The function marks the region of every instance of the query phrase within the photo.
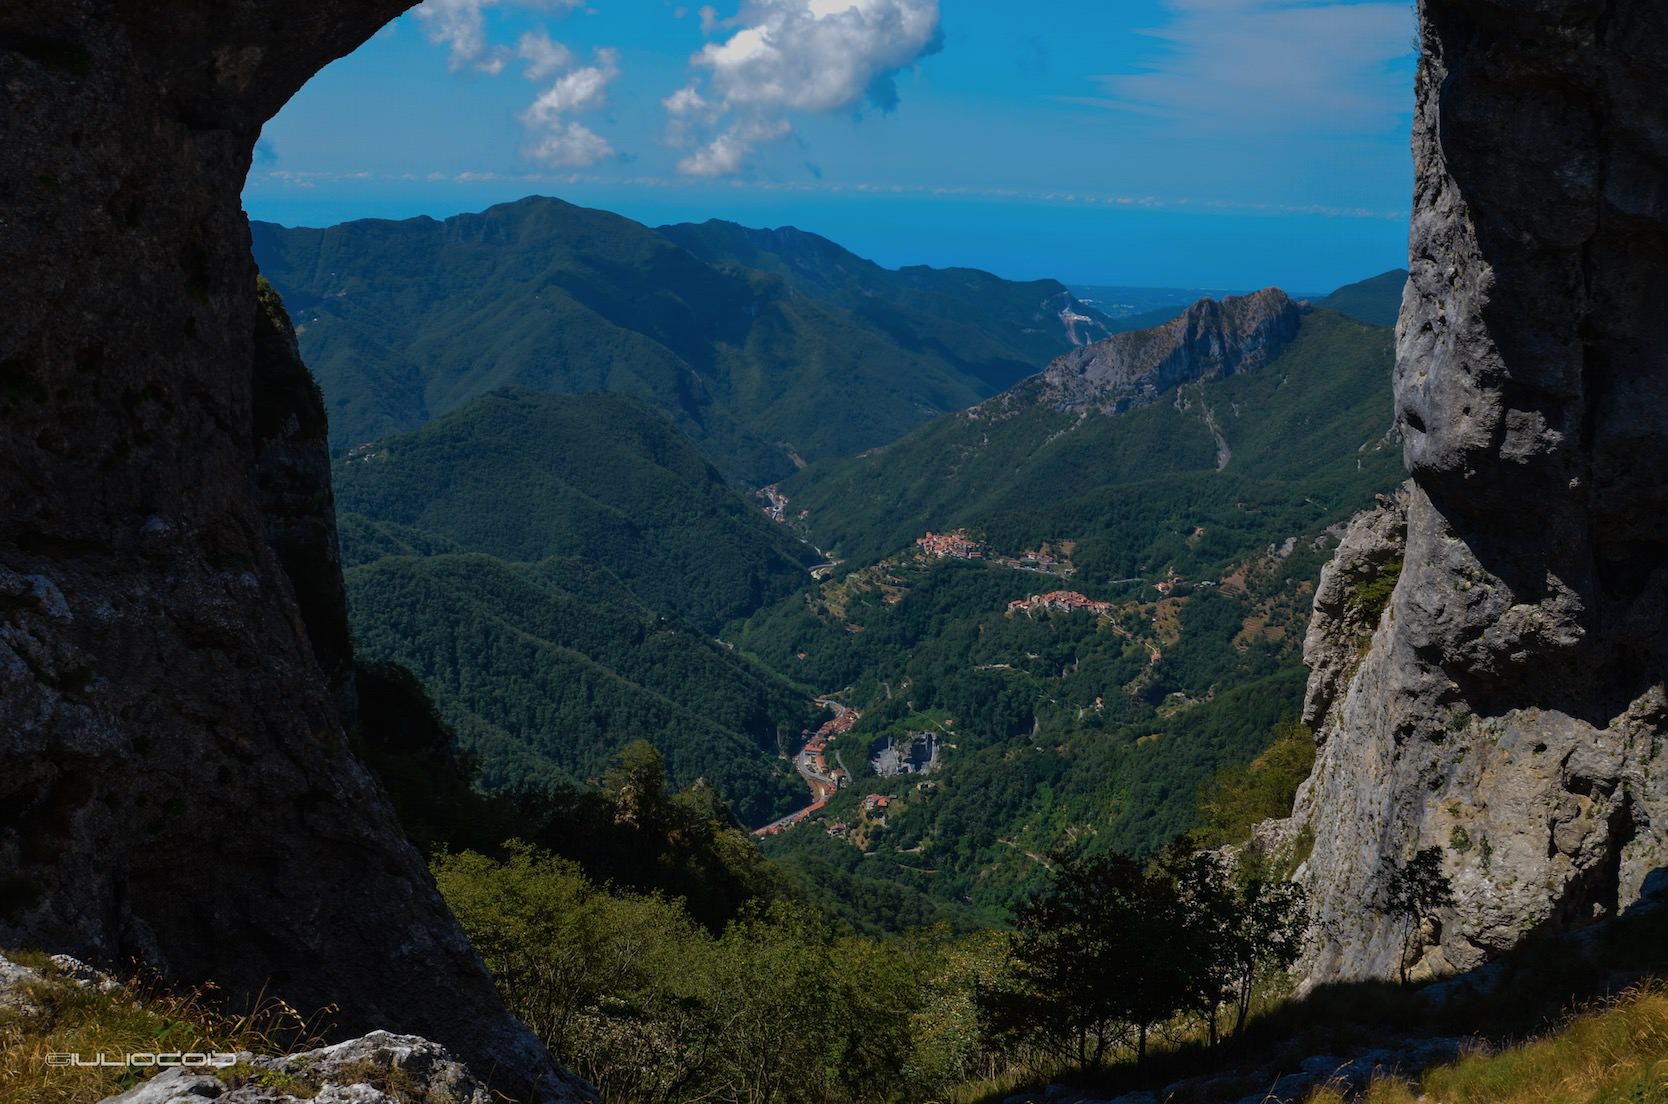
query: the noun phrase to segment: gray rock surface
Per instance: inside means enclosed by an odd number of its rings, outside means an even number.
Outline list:
[[[1064,412],[1092,408],[1108,413],[1146,404],[1183,383],[1213,380],[1262,367],[1296,337],[1303,310],[1278,289],[1269,288],[1244,296],[1199,300],[1175,319],[1154,329],[1119,334],[1061,355],[1042,373],[1040,401]]]
[[[1258,370],[1272,360],[1295,338],[1308,305],[1295,303],[1276,287],[1243,296],[1199,300],[1172,321],[1151,329],[1117,334],[1058,356],[1045,370],[962,414],[964,418],[1000,420],[1039,404],[1064,412],[1113,413],[1149,404],[1181,385],[1224,378],[1239,372]]]
[[[1416,199],[1395,377],[1398,420],[1412,482],[1397,505],[1357,522],[1320,592],[1306,652],[1315,664],[1306,708],[1322,748],[1295,810],[1317,840],[1304,872],[1318,913],[1321,947],[1308,964],[1310,980],[1395,975],[1401,954],[1398,938],[1368,907],[1387,866],[1426,846],[1443,846],[1458,903],[1427,919],[1415,973],[1467,970],[1536,931],[1569,929],[1626,908],[1664,877],[1668,795],[1661,740],[1668,723],[1668,651],[1662,626],[1668,590],[1668,180],[1668,56],[1658,47],[1668,29],[1668,9],[1653,0],[1554,0],[1513,6],[1477,0],[1424,0],[1415,129]],[[1366,647],[1339,600],[1360,567],[1401,557],[1406,565]]]
[[[261,125],[321,66],[353,49],[406,6],[406,0],[190,0],[158,7],[93,0],[12,0],[0,8],[0,302],[0,745],[0,944],[39,946],[103,964],[140,959],[178,982],[215,981],[232,1004],[248,1007],[264,989],[307,1011],[336,1002],[345,1032],[388,1026],[441,1040],[505,1091],[566,1097],[577,1091],[503,1005],[373,779],[348,750],[343,722],[345,642],[319,408],[285,326],[259,303],[240,191]]]
[[[264,1057],[242,1053],[237,1065],[212,1073],[183,1068],[170,1069],[121,1094],[108,1097],[100,1104],[198,1104],[211,1100],[224,1104],[388,1104],[398,1100],[453,1104],[492,1104],[488,1089],[439,1045],[420,1037],[379,1031],[327,1047],[280,1057]]]

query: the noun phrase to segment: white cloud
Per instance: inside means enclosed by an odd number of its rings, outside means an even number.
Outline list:
[[[1231,130],[1360,130],[1363,119],[1376,118],[1390,126],[1405,110],[1407,99],[1402,63],[1412,52],[1414,17],[1406,3],[1340,3],[1335,0],[1166,0],[1173,19],[1165,26],[1146,32],[1165,47],[1144,71],[1097,78],[1110,96],[1081,102],[1198,121]]]
[[[585,166],[615,156],[616,150],[606,138],[569,117],[575,113],[595,109],[605,103],[607,86],[620,75],[618,52],[607,48],[595,50],[592,64],[575,68],[574,53],[542,27],[522,34],[513,48],[488,42],[485,9],[511,5],[561,15],[579,8],[585,0],[428,0],[415,10],[430,41],[447,47],[452,70],[471,69],[496,76],[517,59],[524,64],[522,75],[534,83],[556,77],[519,116],[529,134],[523,153],[549,166]]]
[[[662,100],[662,105],[670,115],[681,116],[705,112],[709,107],[708,101],[701,95],[697,84],[693,82]]]
[[[747,154],[758,144],[785,136],[791,130],[787,120],[779,119],[772,121],[753,120],[734,125],[678,163],[677,170],[685,175],[707,177],[735,174],[742,168]]]
[[[620,73],[617,50],[604,48],[594,51],[594,64],[566,72],[537,97],[520,118],[532,133],[526,153],[536,160],[555,166],[584,166],[614,156],[616,151],[608,141],[588,128],[566,117],[572,114],[601,106],[605,100],[607,87]]]
[[[542,132],[526,150],[527,155],[550,166],[587,166],[614,156],[616,151],[607,140],[578,122],[569,121],[564,124],[559,123]]]
[[[691,58],[691,65],[706,74],[662,102],[673,119],[668,138],[676,145],[688,142],[687,116],[706,109],[712,127],[731,114],[737,118],[680,165],[680,171],[694,175],[720,175],[740,171],[751,148],[789,133],[788,112],[829,112],[849,109],[866,100],[886,112],[898,104],[894,75],[940,47],[938,0],[745,0],[737,17],[722,22],[710,6],[701,9],[703,31],[740,27],[723,40],[710,43]]]
[[[558,14],[564,14],[580,6],[583,0],[427,0],[414,10],[429,41],[449,47],[449,65],[454,70],[475,69],[491,74],[500,73],[515,53],[505,47],[488,45],[483,10],[505,4]]]
[[[547,31],[541,29],[537,31],[524,33],[517,44],[516,55],[528,63],[523,74],[529,80],[539,80],[568,66],[572,61],[572,53],[566,46],[551,39]]]
[[[596,64],[572,70],[562,75],[540,95],[521,117],[529,126],[549,126],[558,116],[599,106],[605,97],[607,85],[619,75],[617,50],[605,48],[595,51]]]

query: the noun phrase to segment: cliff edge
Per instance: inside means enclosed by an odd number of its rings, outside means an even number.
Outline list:
[[[525,1099],[573,1099],[581,1090],[505,1009],[374,779],[349,751],[343,720],[354,701],[320,402],[275,299],[260,300],[240,194],[260,127],[316,69],[355,47],[406,6],[405,0],[249,0],[143,5],[107,0],[20,0],[0,8],[0,204],[0,741],[0,945],[34,945],[116,965],[137,957],[179,982],[216,981],[234,1007],[274,993],[305,1011],[336,1002],[342,1031],[409,1031],[444,1042],[486,1082]]]
[[[1316,903],[1321,946],[1309,964],[1311,981],[1394,975],[1404,955],[1399,934],[1364,906],[1381,893],[1387,870],[1421,848],[1441,846],[1457,904],[1428,916],[1409,961],[1416,974],[1464,970],[1538,932],[1569,929],[1615,913],[1663,888],[1668,836],[1664,615],[1668,599],[1668,211],[1668,56],[1661,50],[1668,10],[1653,0],[1551,0],[1531,5],[1472,0],[1424,0],[1414,136],[1416,179],[1408,281],[1398,327],[1396,410],[1411,480],[1403,495],[1356,521],[1319,588],[1306,651],[1313,672],[1305,711],[1322,747],[1294,815],[1314,831],[1314,850],[1302,872]]]

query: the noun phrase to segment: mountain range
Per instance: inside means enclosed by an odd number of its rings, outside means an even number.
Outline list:
[[[302,352],[328,396],[332,446],[339,451],[418,426],[508,384],[564,393],[607,391],[631,394],[668,413],[725,473],[755,486],[783,477],[804,461],[847,455],[881,444],[939,414],[971,405],[1041,368],[1053,355],[1106,333],[1106,320],[1054,280],[1015,284],[975,270],[883,269],[818,236],[789,228],[765,231],[716,222],[651,229],[628,219],[539,196],[448,219],[362,220],[320,230],[251,223],[255,259],[292,311]]]
[[[884,910],[849,918],[870,929],[949,907],[998,915],[1039,876],[1022,852],[1051,846],[1049,825],[1063,815],[1127,849],[1150,849],[1193,822],[1192,790],[1214,772],[1252,758],[1299,703],[1301,618],[1332,527],[1401,476],[1388,399],[1390,331],[1272,290],[1196,302],[1146,330],[1094,318],[1056,284],[1012,284],[975,271],[885,270],[811,235],[713,222],[654,230],[552,201],[530,201],[444,224],[355,224],[311,234],[344,265],[357,234],[386,242],[443,231],[462,237],[405,275],[403,293],[367,290],[383,270],[328,269],[349,294],[299,310],[326,357],[360,345],[365,301],[434,301],[465,319],[465,303],[448,299],[450,248],[509,284],[496,265],[599,272],[626,242],[658,259],[662,301],[688,304],[740,282],[775,288],[772,310],[845,319],[848,333],[1000,370],[967,371],[963,407],[848,456],[830,450],[756,498],[684,407],[642,396],[496,383],[496,374],[434,369],[459,387],[456,406],[408,430],[338,450],[333,469],[353,627],[364,655],[417,672],[491,789],[587,781],[633,737],[657,744],[675,785],[707,778],[748,824],[762,824],[809,799],[787,761],[820,693],[860,711],[842,754],[860,792],[907,793],[866,770],[870,744],[953,724],[958,737],[941,758],[934,801],[899,801],[890,828],[867,837],[870,859],[817,831],[790,833],[768,845],[788,865]],[[1014,617],[1011,609],[1052,588],[1084,595],[1102,617]],[[914,542],[928,530],[965,532],[985,561],[919,559]],[[1393,273],[1320,299],[1377,318],[1388,310]],[[682,330],[683,365],[733,363],[711,333]],[[545,219],[590,228],[596,236],[563,237],[559,264],[533,247]],[[863,419],[878,397],[857,386],[828,420]],[[806,395],[829,382],[805,371],[781,373],[786,391]],[[364,382],[320,372],[331,407]],[[1014,755],[1041,740],[1059,749],[1015,772]],[[562,308],[582,331],[597,320],[569,302]],[[1042,303],[1053,327],[1020,325]],[[940,874],[925,878],[909,854],[931,858]]]
[[[1052,539],[1075,538],[1080,569],[1110,579],[1128,576],[1157,556],[1189,560],[1237,546],[1230,534],[1276,528],[1265,515],[1276,509],[1301,525],[1354,508],[1399,472],[1387,387],[1393,337],[1388,330],[1294,302],[1274,288],[1246,297],[1203,301],[1156,329],[1123,334],[1062,356],[1051,367],[1002,394],[857,457],[814,465],[781,485],[816,544],[854,562],[883,555],[926,532],[979,523],[1016,550]],[[1179,519],[1191,514],[1197,522],[1181,531]]]
[[[851,847],[810,831],[770,839],[766,849],[789,866],[899,884],[998,917],[1045,876],[1044,856],[1069,832],[1094,847],[1149,853],[1196,823],[1198,789],[1219,772],[1246,764],[1298,715],[1304,683],[1301,648],[1317,573],[1350,515],[1403,478],[1390,398],[1391,332],[1267,289],[1248,296],[1198,301],[1169,322],[1071,351],[1011,389],[860,456],[814,464],[780,485],[786,519],[844,563],[809,594],[777,602],[727,634],[739,650],[862,711],[843,751],[847,765],[879,744],[938,732],[949,744],[925,790],[905,779],[863,778],[853,788],[885,794],[892,803],[883,825],[873,825],[855,794],[830,800],[828,818],[862,825],[863,863],[849,867]],[[1358,306],[1375,306],[1369,287],[1354,295]]]
[[[1001,908],[1030,881],[1023,868],[969,882],[980,868],[1007,869],[993,839],[1036,831],[1002,761],[1020,734],[1117,730],[1046,770],[1068,806],[1115,777],[1130,802],[1125,818],[1102,829],[1138,850],[1187,825],[1191,806],[1154,796],[1257,753],[1281,712],[1296,709],[1301,579],[1313,576],[1328,527],[1400,476],[1388,409],[1389,332],[1267,291],[1198,302],[1167,323],[1071,348],[1007,389],[857,457],[819,460],[780,485],[774,521],[709,461],[672,414],[629,396],[495,388],[418,428],[344,451],[333,466],[354,631],[366,655],[416,670],[492,788],[585,781],[632,737],[660,745],[675,784],[708,778],[750,824],[764,823],[806,798],[785,762],[816,693],[837,693],[867,713],[858,734],[906,736],[923,711],[961,722],[963,745],[941,775],[958,798],[893,818],[915,844],[954,829],[977,845],[931,886],[887,856],[843,876],[892,888],[867,894],[904,916],[897,892]],[[955,274],[881,269],[807,235],[711,223],[665,230],[687,258],[735,263],[899,331],[908,301]],[[914,565],[899,554],[926,530],[963,527],[996,554],[1051,548],[1071,565],[1071,587],[1109,598],[1123,619],[1162,619],[1164,631],[1105,637],[1091,622],[1003,623],[1001,611],[1056,582],[1009,568]],[[1065,648],[1076,656],[1077,676],[1026,662],[1005,674],[956,674]],[[1167,575],[1189,580],[1243,579],[1220,593],[1161,597],[1150,589]],[[1043,289],[959,274],[1017,309]],[[1208,744],[1135,741],[1177,724],[1215,733]],[[877,706],[897,681],[914,688],[901,715]],[[814,583],[806,570],[823,558],[804,537],[843,559]],[[1343,302],[1383,306],[1371,284],[1339,292]],[[827,880],[839,856],[799,855]],[[1158,714],[1172,698],[1199,703],[1188,715]],[[1254,706],[1231,689],[1258,682]]]

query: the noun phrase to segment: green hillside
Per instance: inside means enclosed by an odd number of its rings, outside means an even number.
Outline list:
[[[844,823],[844,838],[809,825],[770,839],[767,851],[794,868],[911,887],[997,918],[1043,878],[1051,851],[1150,853],[1200,822],[1199,790],[1209,779],[1250,762],[1298,714],[1305,678],[1300,651],[1316,579],[1343,521],[1402,478],[1399,445],[1391,434],[1391,332],[1319,310],[1304,317],[1294,339],[1262,367],[1210,382],[1184,384],[1149,405],[1114,414],[1057,412],[1028,384],[977,410],[946,417],[866,456],[812,467],[783,485],[815,538],[847,560],[838,576],[760,612],[726,635],[741,652],[862,712],[855,727],[828,745],[855,780],[821,812],[823,826]],[[879,777],[861,765],[879,745],[936,732],[942,756],[929,776]],[[980,558],[923,556],[913,542],[926,531],[964,530]],[[1095,604],[1076,612],[1023,605],[1056,590]],[[889,795],[888,813],[878,819],[861,803],[865,791]]]
[[[710,639],[708,632],[802,587],[814,553],[732,490],[666,416],[629,397],[603,394],[567,396],[514,389],[492,392],[410,434],[352,451],[337,461],[334,474],[352,623],[362,657],[407,666],[421,678],[464,747],[476,756],[489,789],[595,778],[610,756],[636,738],[654,742],[679,786],[704,776],[750,822],[770,820],[799,798],[804,789],[779,756],[807,720],[804,695]]]
[[[1185,383],[1123,413],[1061,412],[1036,379],[859,457],[816,463],[785,483],[790,521],[842,560],[832,576],[810,581],[814,551],[736,492],[667,417],[635,398],[498,389],[414,432],[348,451],[336,472],[354,627],[366,655],[416,670],[493,788],[594,778],[618,749],[640,737],[661,748],[675,785],[706,778],[748,824],[760,825],[811,800],[789,761],[815,692],[860,711],[852,728],[829,743],[827,764],[850,780],[811,821],[767,840],[766,851],[844,903],[842,914],[867,931],[949,914],[1001,923],[1012,904],[1041,883],[1052,850],[1151,852],[1200,823],[1199,788],[1254,759],[1297,713],[1304,681],[1300,651],[1315,580],[1343,520],[1402,477],[1390,406],[1391,332],[1331,313],[1286,307],[1290,326],[1243,331],[1269,350],[1226,377]],[[938,747],[931,774],[876,775],[870,756],[930,734]],[[1137,363],[1170,365],[1163,342],[1203,340],[1193,320],[1123,341]],[[914,543],[926,531],[964,530],[980,558],[922,556]],[[803,298],[844,295],[836,279],[804,276]],[[1078,612],[1035,604],[1054,591],[1072,591]]]
[[[1400,310],[1403,289],[1409,276],[1405,269],[1395,269],[1363,281],[1344,286],[1316,303],[1317,307],[1337,312],[1360,321],[1379,326],[1394,327]]]
[[[492,790],[599,778],[610,757],[634,739],[647,739],[661,750],[674,783],[684,786],[703,776],[752,824],[769,820],[797,800],[803,788],[779,758],[782,741],[795,737],[806,718],[803,697],[696,631],[636,603],[619,581],[592,563],[561,558],[517,565],[476,553],[425,557],[387,557],[346,571],[353,626],[363,657],[406,665],[421,678],[461,743],[481,764],[481,783]]]
[[[710,631],[800,587],[816,555],[736,493],[667,418],[634,399],[616,395],[561,396],[519,389],[493,392],[415,432],[351,452],[336,463],[333,475],[339,512],[351,519],[343,528],[344,555],[351,564],[385,553],[467,550],[515,561],[538,561],[550,556],[584,557],[606,564],[647,607],[686,619]]]
[[[1072,332],[1079,344],[1097,340],[1109,333],[1111,323],[1098,312],[1078,302],[1063,285],[1050,279],[1014,283],[975,269],[937,269],[918,265],[890,271],[823,238],[793,228],[753,229],[718,220],[662,227],[658,231],[708,262],[719,266],[758,270],[781,278],[798,292],[845,309],[906,349],[935,351],[965,366],[983,383],[998,390],[1035,371],[1063,349],[1061,310],[1077,315]]]
[[[1072,343],[1057,311],[1075,300],[1057,283],[1009,284],[981,273],[888,273],[822,242],[893,290],[898,302],[853,299],[858,282],[840,294],[804,291],[782,263],[756,270],[688,227],[661,233],[619,216],[546,198],[531,198],[448,219],[362,220],[324,229],[290,229],[258,221],[251,226],[254,255],[295,318],[301,350],[327,396],[333,447],[341,450],[422,425],[488,391],[510,385],[563,393],[609,391],[633,395],[665,412],[728,474],[757,486],[789,474],[797,461],[848,455],[888,441],[939,414],[967,406],[1037,369]],[[675,239],[701,246],[708,262]]]
[[[1112,417],[1063,413],[1033,402],[999,418],[983,407],[940,419],[885,448],[852,459],[813,466],[782,485],[795,511],[808,510],[808,532],[818,545],[856,563],[894,551],[928,530],[982,525],[995,543],[1015,553],[1045,540],[1073,539],[1080,549],[1074,560],[1086,575],[1110,580],[1150,571],[1170,559],[1184,565],[1215,564],[1328,515],[1347,514],[1399,475],[1401,453],[1387,437],[1392,421],[1388,383],[1393,354],[1391,333],[1319,310],[1304,319],[1296,340],[1267,368],[1217,382],[1183,386],[1168,400]],[[1230,453],[1222,469],[1213,423]]]

